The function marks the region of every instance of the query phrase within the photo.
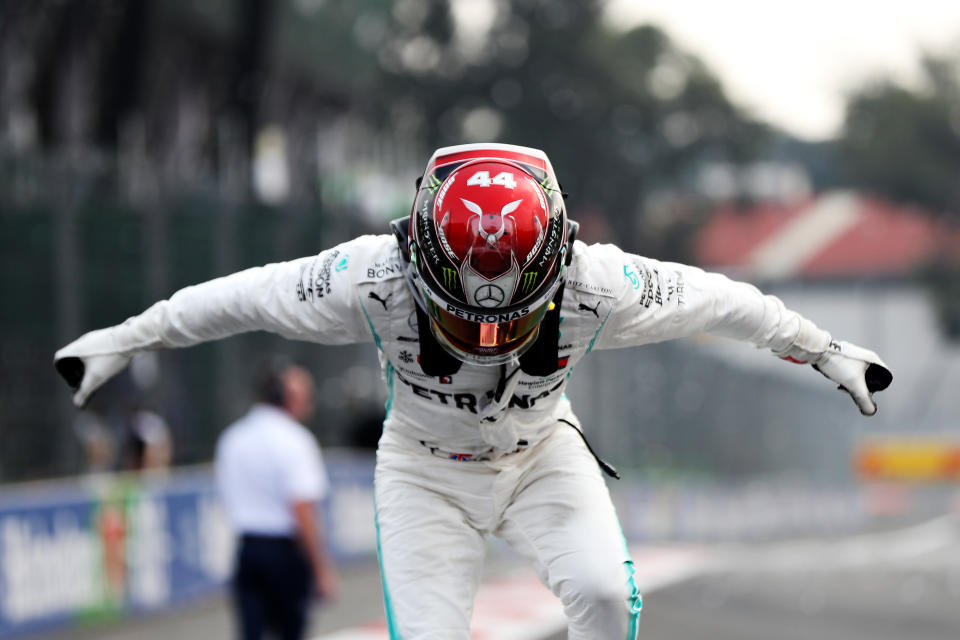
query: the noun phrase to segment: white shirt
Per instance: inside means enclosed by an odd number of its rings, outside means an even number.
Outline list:
[[[321,500],[328,490],[328,479],[318,444],[310,432],[283,410],[267,404],[255,404],[245,416],[228,427],[218,440],[214,462],[217,482],[230,521],[237,532],[264,535],[292,535],[296,529],[292,506],[296,502]]]

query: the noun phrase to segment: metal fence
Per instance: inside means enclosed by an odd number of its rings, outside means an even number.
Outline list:
[[[0,482],[80,472],[85,464],[75,425],[79,415],[70,405],[67,389],[53,371],[53,351],[88,330],[116,324],[184,286],[257,265],[309,255],[368,228],[350,209],[327,209],[318,204],[283,207],[263,207],[212,191],[197,190],[185,196],[133,197],[115,181],[118,172],[101,158],[92,157],[65,164],[4,158],[0,175],[0,328],[0,428],[4,443],[0,450]],[[249,403],[248,377],[266,353],[281,352],[309,366],[320,376],[320,410],[313,421],[327,443],[348,444],[360,437],[356,424],[368,424],[382,414],[382,395],[376,387],[376,361],[373,350],[288,343],[272,336],[251,334],[214,344],[156,354],[154,384],[146,384],[127,373],[104,387],[89,406],[107,424],[115,423],[133,398],[160,411],[172,428],[177,463],[208,459],[217,432]]]

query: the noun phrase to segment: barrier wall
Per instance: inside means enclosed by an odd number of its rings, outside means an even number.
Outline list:
[[[52,628],[100,622],[104,620],[171,608],[219,592],[229,575],[235,544],[215,490],[209,468],[160,477],[104,476],[10,488],[0,491],[0,638],[19,637]],[[340,564],[371,557],[376,550],[372,492],[373,457],[365,456],[335,458],[328,461],[333,491],[325,506],[331,551]]]
[[[80,623],[170,607],[213,591],[224,581],[229,569],[232,542],[208,473],[191,473],[160,480],[141,481],[132,476],[91,478],[69,485],[59,483],[8,491],[0,497],[0,638],[66,624]]]

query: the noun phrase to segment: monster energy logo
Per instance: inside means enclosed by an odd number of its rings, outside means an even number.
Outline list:
[[[534,287],[538,278],[539,274],[538,272],[528,272],[523,275],[521,286],[521,293],[529,293]]]
[[[435,194],[438,188],[441,186],[442,182],[434,175],[429,176],[429,183],[427,186],[427,188],[430,192]]]
[[[443,280],[445,288],[451,289],[457,286],[458,280],[458,274],[455,269],[447,267],[442,267]]]

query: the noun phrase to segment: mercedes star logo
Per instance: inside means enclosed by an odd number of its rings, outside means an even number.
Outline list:
[[[482,307],[489,308],[496,307],[502,304],[505,298],[504,290],[494,284],[486,284],[477,289],[474,295],[475,302]]]

